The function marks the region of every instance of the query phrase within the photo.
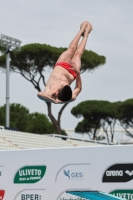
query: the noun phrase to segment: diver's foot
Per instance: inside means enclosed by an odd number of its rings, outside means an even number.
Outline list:
[[[87,35],[92,31],[92,26],[88,21],[88,23],[85,29],[84,34],[88,34]]]
[[[82,38],[84,36],[85,28],[87,27],[88,23],[89,22],[85,21],[83,22],[82,22],[80,26],[80,30],[82,30],[82,36],[81,34]]]

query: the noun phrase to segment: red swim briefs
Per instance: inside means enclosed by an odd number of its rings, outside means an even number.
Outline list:
[[[73,70],[69,68],[73,68],[72,67],[69,63],[65,62],[57,62],[54,67],[59,66],[60,66],[66,69],[69,73],[73,75],[74,79],[76,79],[76,72]]]

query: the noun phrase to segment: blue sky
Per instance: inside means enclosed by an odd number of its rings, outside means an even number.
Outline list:
[[[123,101],[130,98],[133,98],[133,49],[133,0],[117,0],[113,1],[109,0],[50,0],[43,0],[22,0],[18,1],[14,0],[5,0],[0,2],[0,34],[4,34],[21,40],[23,45],[30,43],[43,43],[58,47],[67,47],[79,29],[80,23],[86,20],[92,24],[93,30],[90,34],[86,48],[106,57],[106,64],[100,67],[93,72],[86,72],[81,75],[83,82],[83,89],[75,102],[69,104],[64,111],[61,121],[62,128],[75,128],[76,124],[83,119],[77,119],[69,113],[72,108],[82,101],[87,100],[107,100],[112,102],[117,101]],[[10,78],[10,103],[19,103],[29,108],[30,112],[38,112],[47,114],[47,109],[45,103],[36,97],[37,92],[32,85],[19,75],[11,73]],[[0,107],[5,103],[5,91],[6,85],[5,74],[0,71]],[[53,105],[53,111],[56,116],[61,105]],[[46,78],[48,79],[51,71],[46,71]]]

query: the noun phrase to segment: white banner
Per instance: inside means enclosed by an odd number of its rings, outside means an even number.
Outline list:
[[[133,148],[132,144],[127,146],[98,146],[94,147],[60,148],[42,149],[10,151],[0,151],[0,200],[81,200],[81,198],[75,196],[70,194],[66,193],[66,191],[82,191],[86,190],[97,191],[95,190],[101,191],[115,195],[129,200],[133,200],[133,159],[132,152]]]

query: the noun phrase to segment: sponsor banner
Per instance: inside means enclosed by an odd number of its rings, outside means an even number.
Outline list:
[[[106,170],[103,176],[102,182],[127,182],[132,180],[133,178],[133,164],[129,163],[130,164],[117,164],[113,165]]]
[[[89,169],[90,164],[72,164],[70,165],[65,166],[61,169],[60,169],[56,177],[56,181],[61,180],[62,182],[62,180],[67,182],[68,181],[82,181],[89,178],[88,173],[87,173]]]
[[[20,169],[19,169],[14,178],[14,183],[17,184],[22,184],[35,183],[41,180],[43,177],[46,171],[46,166],[26,166],[24,167]]]
[[[85,198],[75,197],[77,196],[72,196],[70,197],[60,197],[59,200],[87,200]]]
[[[71,194],[69,194],[65,192],[57,199],[60,200],[86,200],[86,198],[81,198]]]
[[[21,192],[16,196],[15,200],[42,200],[46,199],[45,192],[45,190],[41,189],[43,190],[33,189],[35,190],[32,189],[30,190],[25,190]]]
[[[133,177],[132,173],[133,169],[133,164],[128,162],[131,160],[131,154],[133,147],[133,145],[120,145],[116,146],[110,145],[108,146],[104,146],[68,148],[55,148],[37,149],[5,151],[0,151],[1,164],[0,171],[2,171],[2,175],[0,177],[0,189],[5,191],[5,195],[1,194],[1,200],[49,200],[80,200],[80,198],[71,194],[66,193],[66,191],[100,191],[108,193],[117,189],[123,190],[133,190]],[[130,192],[128,191],[126,198],[132,199],[132,195],[129,195]],[[44,191],[38,190],[40,189],[46,189]]]
[[[5,190],[0,190],[0,200],[3,200],[5,192]]]
[[[68,180],[83,180],[84,178],[84,173],[80,171],[79,172],[77,171],[65,170],[64,168],[64,172],[63,170],[65,176],[68,177]]]
[[[128,200],[133,200],[133,190],[127,190],[121,189],[123,190],[115,190],[109,193],[111,194],[118,197]]]

